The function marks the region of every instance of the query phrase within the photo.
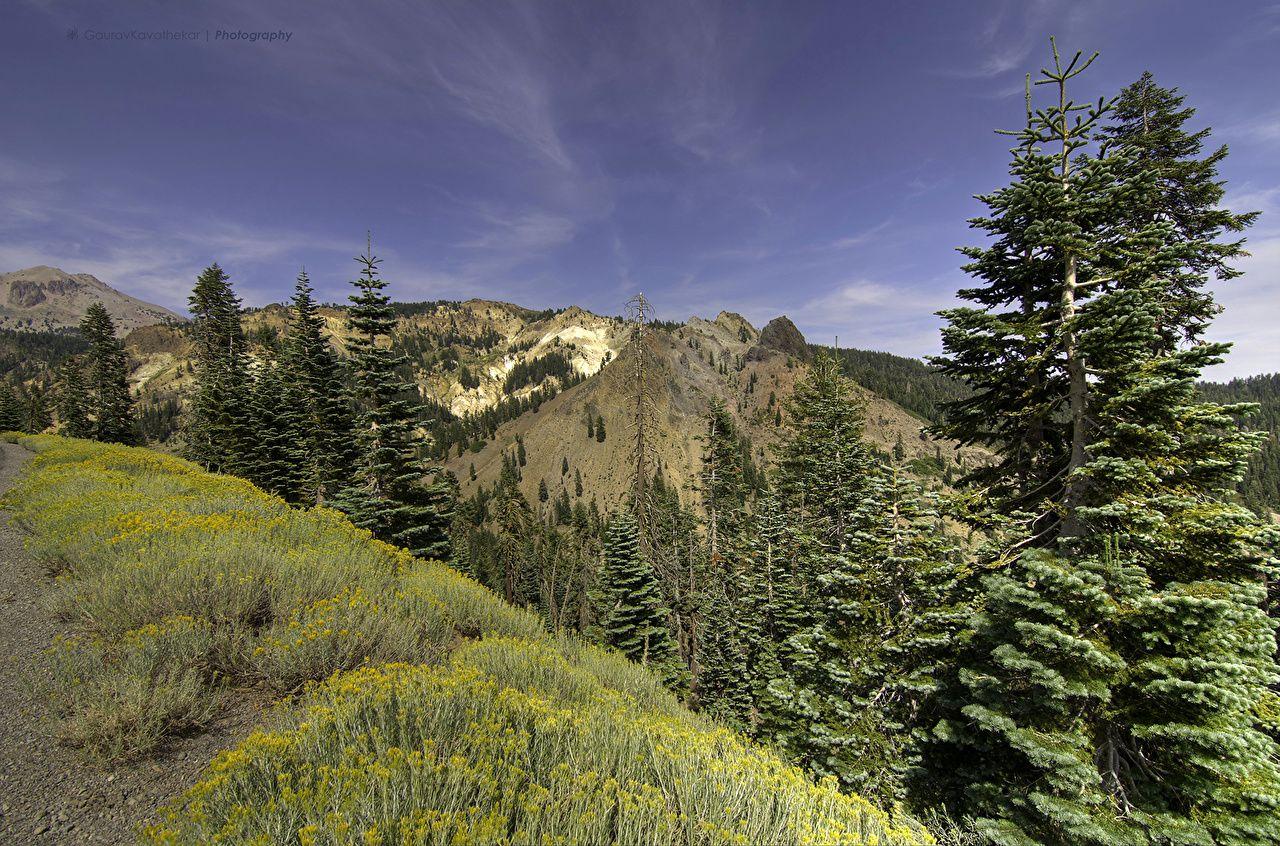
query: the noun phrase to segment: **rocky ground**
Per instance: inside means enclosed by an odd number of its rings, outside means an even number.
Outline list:
[[[256,708],[243,702],[205,732],[178,739],[145,760],[112,766],[96,763],[57,742],[55,721],[36,690],[44,652],[56,634],[68,631],[66,626],[47,612],[43,600],[52,587],[48,574],[24,552],[22,531],[12,525],[8,513],[0,513],[0,844],[113,844],[134,842],[137,830],[161,805],[190,785],[213,756],[246,734],[258,716]],[[7,491],[30,454],[18,445],[0,442],[0,492]]]

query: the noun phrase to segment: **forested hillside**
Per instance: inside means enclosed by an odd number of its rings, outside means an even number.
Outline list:
[[[1251,458],[1246,474],[1240,485],[1240,492],[1247,505],[1261,513],[1280,512],[1280,374],[1270,374],[1232,380],[1226,383],[1201,383],[1200,390],[1205,397],[1218,403],[1256,403],[1258,408],[1242,417],[1240,424],[1246,429],[1260,432],[1266,435],[1257,454]]]
[[[943,374],[924,361],[883,352],[843,348],[835,351],[844,373],[866,389],[891,401],[930,422],[938,422],[941,418],[944,404],[967,396],[970,392],[963,383]],[[815,347],[815,351],[829,348]]]

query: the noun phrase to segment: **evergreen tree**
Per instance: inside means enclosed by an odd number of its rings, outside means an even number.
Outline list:
[[[299,476],[295,450],[298,414],[297,398],[287,396],[285,375],[281,365],[275,362],[265,362],[257,374],[250,389],[247,415],[253,435],[242,464],[242,474],[259,487],[288,499],[295,499],[299,484]]]
[[[7,382],[0,382],[0,432],[18,432],[23,431],[24,416],[22,407],[11,385]]]
[[[742,596],[738,604],[742,621],[747,683],[755,703],[754,723],[760,736],[773,737],[785,729],[788,719],[785,703],[770,693],[771,685],[783,678],[783,656],[790,638],[812,620],[808,610],[800,601],[799,586],[801,571],[799,538],[775,493],[770,492],[757,501],[753,522],[745,529],[746,549],[744,555]]]
[[[639,531],[636,521],[627,511],[619,511],[611,517],[604,540],[603,559],[599,580],[599,614],[605,643],[616,648],[630,659],[647,666],[674,679],[675,654],[670,638],[657,577],[651,565],[641,553]]]
[[[123,347],[115,333],[115,326],[104,306],[96,302],[89,306],[80,325],[80,331],[89,344],[88,358],[88,384],[90,435],[95,440],[127,444],[136,443],[136,429],[133,411],[133,402],[127,382],[128,367]]]
[[[958,669],[933,699],[942,716],[923,750],[927,786],[957,813],[977,817],[983,837],[998,844],[1275,843],[1280,789],[1275,746],[1254,724],[1268,679],[1276,677],[1274,630],[1263,609],[1265,574],[1274,552],[1272,533],[1228,497],[1255,439],[1229,425],[1237,409],[1203,402],[1193,385],[1202,368],[1220,360],[1226,345],[1176,343],[1198,335],[1213,304],[1201,296],[1205,276],[1226,253],[1160,215],[1162,170],[1127,144],[1099,145],[1097,127],[1110,105],[1076,106],[1066,97],[1067,82],[1090,65],[1078,55],[1063,68],[1055,51],[1054,68],[1043,73],[1058,97],[1050,107],[1030,113],[1014,156],[1012,185],[984,199],[993,213],[974,222],[998,238],[991,247],[969,249],[969,271],[987,284],[961,293],[981,308],[946,311],[944,369],[969,381],[975,395],[952,405],[943,431],[964,442],[983,442],[1000,450],[1000,462],[968,476],[969,486],[982,485],[976,522],[991,540],[979,564],[987,572],[970,629],[959,638]]]
[[[283,367],[285,402],[289,409],[292,438],[290,457],[296,476],[292,486],[293,497],[302,502],[324,504],[331,501],[349,477],[350,469],[356,461],[356,448],[350,399],[344,381],[345,368],[334,354],[323,332],[324,320],[317,310],[307,272],[299,271],[292,302],[293,316],[284,343]]]
[[[52,420],[47,403],[45,389],[38,383],[34,383],[28,388],[24,412],[24,424],[26,432],[34,434],[41,433],[51,426]]]
[[[398,371],[404,360],[388,343],[396,318],[378,271],[380,260],[368,252],[357,259],[361,266],[348,315],[353,334],[349,342],[354,395],[358,406],[360,455],[353,482],[341,492],[337,504],[354,522],[384,540],[404,547],[416,555],[445,559],[449,557],[449,534],[456,481],[443,470],[427,474],[418,463],[414,413],[404,397],[414,389],[402,381]]]
[[[59,371],[59,379],[57,401],[57,412],[60,434],[69,437],[87,438],[90,434],[89,420],[87,415],[88,397],[84,382],[82,366],[78,358],[70,357],[62,365]]]
[[[194,385],[184,426],[184,449],[189,458],[216,472],[242,472],[253,434],[249,429],[248,410],[249,383],[245,340],[240,320],[240,301],[232,289],[228,277],[215,261],[199,275],[189,301],[195,350]]]
[[[504,460],[504,465],[494,492],[492,503],[492,516],[498,540],[497,551],[500,557],[503,596],[509,603],[525,606],[533,604],[538,594],[537,579],[532,566],[529,543],[534,521],[530,505],[519,489],[516,465],[513,460]]]
[[[1162,322],[1166,343],[1198,338],[1213,315],[1219,311],[1205,285],[1209,273],[1226,280],[1240,275],[1230,262],[1244,255],[1243,239],[1221,240],[1222,235],[1240,233],[1257,219],[1259,212],[1235,213],[1220,206],[1225,186],[1218,176],[1218,166],[1229,154],[1225,145],[1202,157],[1204,144],[1212,132],[1209,126],[1192,132],[1185,126],[1195,116],[1195,109],[1184,105],[1185,98],[1177,90],[1159,87],[1150,72],[1144,72],[1140,78],[1121,92],[1109,114],[1110,122],[1099,134],[1127,150],[1132,167],[1156,181],[1146,203],[1133,210],[1130,225],[1135,231],[1154,221],[1173,227],[1166,235],[1166,243],[1185,245],[1184,267],[1167,269],[1161,299],[1162,307],[1174,313]]]
[[[831,357],[821,353],[814,358],[805,376],[796,383],[794,393],[787,401],[789,430],[779,448],[778,487],[785,506],[797,522],[797,528],[811,540],[814,549],[827,553],[841,553],[847,550],[854,527],[849,520],[864,498],[874,462],[862,438],[864,411],[852,384],[840,374],[838,365]]]
[[[606,438],[606,432],[603,416],[597,416],[595,427],[595,437],[597,442],[603,443]]]
[[[699,486],[707,521],[707,541],[713,566],[722,553],[722,546],[737,536],[746,497],[746,489],[743,477],[738,435],[733,421],[721,399],[711,398],[703,432],[700,438],[702,445],[702,466],[699,472]]]

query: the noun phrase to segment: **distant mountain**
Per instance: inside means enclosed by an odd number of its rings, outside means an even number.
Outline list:
[[[69,274],[58,268],[41,265],[0,275],[0,328],[39,331],[48,331],[76,327],[92,302],[101,302],[111,315],[121,336],[139,327],[163,323],[182,322],[185,318],[170,310],[138,299],[123,293],[88,274]]]

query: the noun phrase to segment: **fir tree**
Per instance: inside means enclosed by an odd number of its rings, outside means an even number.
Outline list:
[[[88,415],[88,397],[84,382],[82,366],[78,358],[70,357],[60,366],[57,393],[57,410],[59,433],[68,437],[88,438],[90,434]]]
[[[444,470],[428,474],[418,464],[414,413],[404,397],[414,389],[402,381],[397,371],[405,359],[388,343],[395,324],[395,314],[378,271],[379,260],[368,251],[357,259],[361,266],[348,315],[353,334],[349,342],[354,396],[358,407],[360,456],[352,483],[341,492],[337,504],[359,526],[370,530],[379,538],[404,547],[416,555],[446,559],[449,555],[449,531],[453,508],[452,496],[457,483]]]
[[[818,354],[787,401],[789,430],[779,448],[778,487],[785,506],[797,522],[797,528],[812,540],[815,549],[827,553],[840,553],[847,550],[854,527],[849,521],[864,497],[874,463],[863,439],[864,411],[853,386],[840,372],[837,363],[826,354]]]
[[[968,249],[970,271],[987,284],[961,293],[982,307],[947,311],[944,368],[975,387],[973,398],[953,404],[942,430],[961,440],[999,448],[1002,460],[966,480],[983,486],[978,521],[991,541],[979,564],[987,571],[970,630],[961,637],[957,671],[933,699],[942,715],[924,752],[927,780],[954,812],[975,816],[986,839],[999,844],[1275,843],[1280,786],[1274,743],[1257,729],[1254,714],[1276,672],[1274,630],[1264,611],[1264,577],[1274,542],[1249,513],[1229,501],[1230,489],[1256,439],[1230,426],[1237,409],[1203,402],[1193,387],[1200,370],[1220,360],[1225,345],[1176,343],[1198,335],[1212,306],[1199,292],[1224,252],[1159,214],[1162,170],[1127,144],[1099,145],[1096,129],[1110,105],[1076,106],[1066,96],[1066,84],[1093,61],[1058,62],[1052,68],[1043,74],[1057,96],[1049,108],[1030,113],[1014,157],[1012,185],[984,199],[993,214],[974,223],[998,237],[992,247]]]
[[[257,374],[250,389],[247,416],[254,437],[248,445],[241,472],[260,488],[294,501],[300,484],[295,448],[299,411],[296,397],[287,396],[285,375],[282,366],[275,362],[265,362]]]
[[[734,424],[721,398],[711,398],[704,431],[700,438],[702,442],[702,466],[699,472],[699,488],[707,520],[707,541],[713,565],[721,554],[723,542],[730,541],[737,534],[746,497],[746,490],[742,472],[738,435]]]
[[[89,343],[88,360],[88,383],[90,435],[95,440],[118,443],[131,444],[136,441],[136,429],[133,411],[133,402],[127,382],[128,367],[123,347],[115,333],[115,326],[104,306],[95,302],[89,306],[79,329]]]
[[[18,432],[23,431],[24,416],[22,407],[11,385],[7,382],[1,382],[0,387],[0,432]]]
[[[674,677],[675,654],[670,638],[657,577],[650,564],[641,553],[639,530],[635,519],[625,510],[611,516],[604,541],[603,560],[599,580],[599,612],[605,643],[616,648],[630,659],[664,673],[670,678]]]
[[[41,433],[51,426],[52,418],[47,403],[45,390],[39,383],[34,383],[28,388],[24,412],[24,424],[26,432],[34,434]]]
[[[292,320],[285,337],[283,361],[285,401],[289,408],[292,437],[290,460],[294,468],[293,497],[300,501],[318,504],[329,502],[343,486],[356,459],[351,403],[344,381],[345,368],[334,354],[323,332],[324,321],[315,304],[309,279],[305,271],[300,271],[295,286]]]
[[[1162,322],[1166,344],[1199,337],[1213,315],[1220,311],[1204,286],[1210,272],[1222,280],[1240,275],[1230,262],[1244,256],[1243,239],[1221,240],[1224,234],[1236,235],[1254,223],[1259,212],[1235,213],[1220,206],[1225,185],[1218,177],[1218,167],[1229,152],[1224,144],[1202,157],[1204,145],[1212,130],[1207,127],[1191,132],[1186,125],[1195,116],[1195,109],[1184,105],[1185,98],[1176,88],[1168,89],[1158,86],[1150,72],[1144,72],[1140,78],[1121,92],[1109,114],[1110,122],[1099,134],[1127,150],[1133,168],[1155,179],[1155,187],[1147,202],[1134,210],[1130,226],[1136,230],[1157,221],[1172,227],[1165,241],[1189,246],[1183,257],[1186,266],[1170,270],[1163,284],[1162,307],[1175,313]]]
[[[538,594],[537,580],[532,566],[529,543],[534,522],[531,507],[519,489],[516,465],[513,460],[504,460],[504,465],[494,492],[492,503],[492,516],[498,540],[497,551],[499,555],[502,575],[502,593],[507,602],[523,606],[532,605]]]
[[[199,275],[189,301],[195,350],[194,386],[184,424],[184,448],[187,456],[214,472],[242,472],[252,439],[247,415],[249,383],[245,341],[240,320],[240,303],[225,273],[215,261]]]
[[[597,442],[603,443],[606,438],[606,433],[604,420],[602,416],[597,416],[595,427],[595,437]]]

